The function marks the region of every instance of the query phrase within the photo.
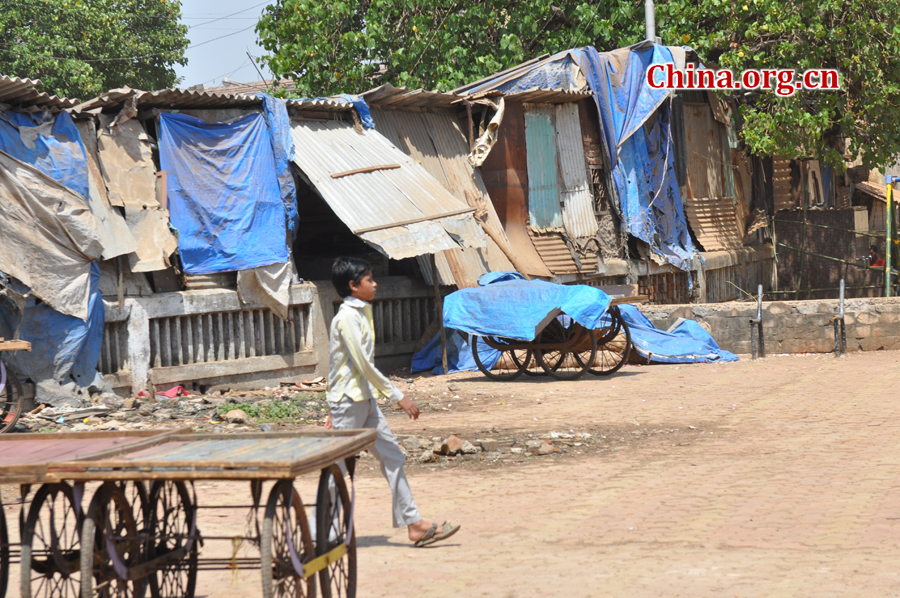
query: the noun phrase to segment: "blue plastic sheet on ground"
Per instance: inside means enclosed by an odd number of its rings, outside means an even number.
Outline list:
[[[588,329],[598,328],[610,302],[609,296],[597,288],[581,285],[561,285],[538,280],[529,281],[514,280],[505,282],[498,282],[485,286],[461,289],[449,295],[444,301],[443,320],[446,327],[481,336],[496,336],[518,340],[534,340],[537,327],[557,308]]]
[[[446,329],[449,373],[478,370],[467,336],[460,331]],[[425,347],[413,356],[411,366],[412,373],[430,370],[439,375],[444,374],[442,362],[442,346],[439,332]],[[491,348],[483,343],[479,343],[479,359],[487,369],[493,368],[500,356],[500,351]]]
[[[263,101],[263,112],[274,154],[277,177],[281,193],[281,197],[285,212],[286,224],[292,234],[292,238],[296,238],[296,232],[299,225],[299,216],[296,199],[296,189],[291,167],[294,151],[293,139],[290,132],[290,118],[287,111],[285,100],[278,99],[266,94],[261,94]]]
[[[83,197],[88,198],[88,168],[85,149],[77,129],[69,113],[63,112],[48,120],[42,120],[41,114],[30,114],[7,111],[0,111],[0,150],[35,168]]]
[[[37,303],[33,296],[28,298],[28,304],[23,313],[4,303],[0,303],[0,332],[11,337],[18,326],[20,339],[32,342],[32,352],[18,351],[10,360],[10,365],[23,379],[29,378],[37,382],[51,378],[63,384],[71,377],[79,386],[88,387],[94,381],[100,356],[105,320],[105,308],[99,288],[100,272],[99,266],[95,262],[91,268],[91,286],[87,321],[60,313],[43,303]]]
[[[724,362],[737,361],[738,357],[732,353],[721,349],[715,340],[698,322],[691,320],[684,320],[671,332],[659,330],[633,305],[620,305],[619,309],[629,327],[634,348],[638,354],[651,362],[664,363],[704,363],[720,361]]]
[[[288,261],[287,233],[284,207],[277,177],[275,159],[264,118],[261,114],[249,114],[230,123],[209,123],[183,114],[161,113],[160,118],[160,152],[161,168],[168,172],[168,203],[172,223],[178,232],[178,245],[185,273],[198,274],[243,270]]]

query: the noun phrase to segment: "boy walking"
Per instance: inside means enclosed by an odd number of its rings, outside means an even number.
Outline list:
[[[425,546],[450,537],[460,529],[459,525],[426,523],[418,512],[404,470],[405,457],[377,403],[377,398],[384,397],[395,403],[413,419],[418,419],[420,413],[417,404],[407,398],[374,365],[374,332],[371,302],[375,297],[377,286],[372,277],[371,266],[366,260],[350,257],[342,257],[335,260],[332,272],[332,280],[338,293],[344,300],[333,320],[330,329],[330,367],[327,390],[330,412],[326,427],[330,429],[374,428],[378,431],[375,446],[370,450],[380,463],[382,472],[388,482],[392,494],[394,527],[408,526],[408,538],[418,546]]]

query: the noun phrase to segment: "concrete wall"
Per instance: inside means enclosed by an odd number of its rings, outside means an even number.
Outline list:
[[[763,303],[763,319],[766,350],[767,354],[788,353],[831,353],[834,348],[832,317],[838,313],[838,300],[767,302]],[[665,330],[679,318],[695,319],[708,329],[722,348],[740,354],[750,354],[749,318],[756,316],[756,302],[728,302],[728,303],[694,305],[643,305],[639,308],[657,327]],[[845,320],[848,351],[867,351],[900,349],[900,298],[866,298],[845,300]]]

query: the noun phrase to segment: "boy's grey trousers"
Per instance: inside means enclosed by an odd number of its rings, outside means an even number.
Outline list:
[[[371,428],[377,429],[377,438],[374,447],[369,449],[381,464],[381,470],[390,487],[393,501],[393,527],[407,526],[422,520],[415,503],[404,470],[405,456],[399,447],[396,439],[378,405],[374,398],[358,402],[353,401],[345,396],[338,402],[331,402],[330,407],[334,429]],[[339,465],[344,469],[343,462]]]

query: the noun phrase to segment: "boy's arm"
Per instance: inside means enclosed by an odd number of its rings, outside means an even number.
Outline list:
[[[342,320],[338,324],[338,329],[350,360],[366,380],[374,386],[376,390],[393,402],[403,400],[403,394],[367,359],[362,349],[362,342],[357,328]]]

